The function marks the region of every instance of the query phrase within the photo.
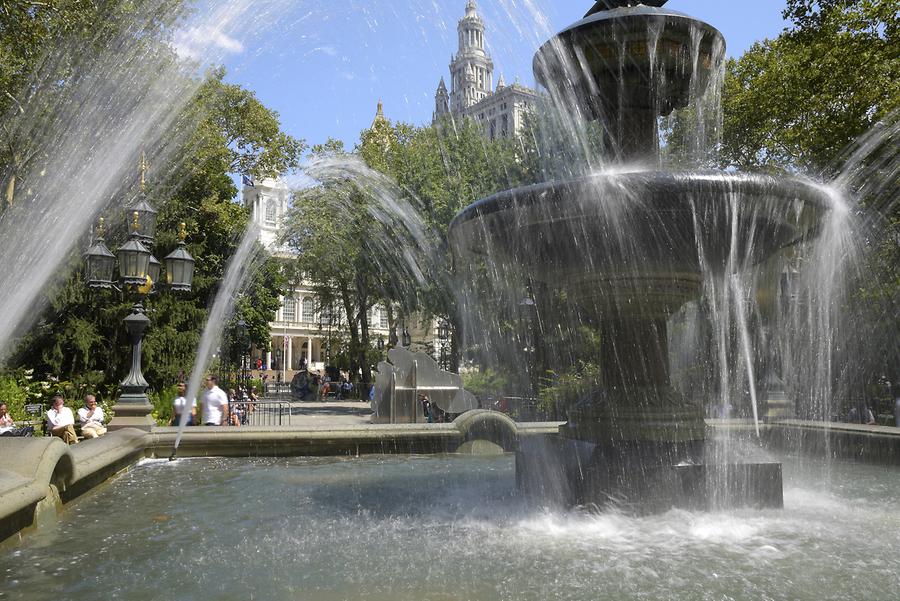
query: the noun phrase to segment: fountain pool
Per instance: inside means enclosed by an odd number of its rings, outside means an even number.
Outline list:
[[[438,600],[611,599],[807,600],[894,599],[900,583],[900,468],[783,457],[785,510],[731,510],[726,513],[675,511],[638,518],[617,513],[559,512],[531,505],[515,493],[514,461],[509,455],[490,458],[452,456],[370,457],[355,459],[193,459],[148,461],[75,502],[54,528],[39,530],[20,543],[0,547],[0,598],[169,600],[188,599]]]

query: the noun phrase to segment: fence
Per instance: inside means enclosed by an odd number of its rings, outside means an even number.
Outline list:
[[[229,405],[229,411],[242,426],[291,426],[291,403],[287,401],[271,400],[262,400],[251,403],[247,402],[235,403],[233,407]]]

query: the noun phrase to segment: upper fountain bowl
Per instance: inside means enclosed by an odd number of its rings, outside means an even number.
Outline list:
[[[585,18],[562,31],[542,46],[534,56],[533,67],[536,80],[549,91],[556,104],[580,109],[589,118],[604,121],[623,162],[655,154],[658,149],[657,119],[702,97],[709,86],[712,74],[720,72],[724,65],[725,43],[722,34],[710,25],[679,12],[660,7],[641,4],[591,12]]]

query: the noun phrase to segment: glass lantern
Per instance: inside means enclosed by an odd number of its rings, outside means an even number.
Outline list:
[[[142,191],[137,198],[137,202],[131,205],[126,208],[126,215],[130,223],[133,219],[133,215],[137,214],[137,220],[139,228],[137,232],[137,239],[146,245],[152,245],[155,238],[157,216],[157,212],[147,201]]]
[[[156,257],[151,254],[148,264],[148,275],[153,286],[159,281],[161,272],[162,264]]]
[[[179,234],[180,242],[178,247],[164,259],[166,264],[167,278],[167,282],[173,291],[189,292],[191,290],[195,263],[194,259],[188,251],[185,244],[186,234],[186,225],[182,222]]]
[[[113,276],[117,257],[109,250],[104,241],[104,219],[101,217],[95,242],[86,252],[83,257],[85,262],[85,281],[87,286],[96,289],[101,288],[106,289],[114,287]]]
[[[116,255],[118,259],[120,279],[123,285],[145,286],[149,268],[151,253],[141,242],[138,238],[139,224],[139,213],[134,212],[133,217],[131,238],[117,250]]]

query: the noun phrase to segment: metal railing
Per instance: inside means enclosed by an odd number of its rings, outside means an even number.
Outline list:
[[[239,402],[229,406],[230,417],[236,417],[241,426],[286,426],[291,425],[291,405],[290,401],[268,400],[260,400],[255,402]],[[233,423],[230,418],[229,424]]]

